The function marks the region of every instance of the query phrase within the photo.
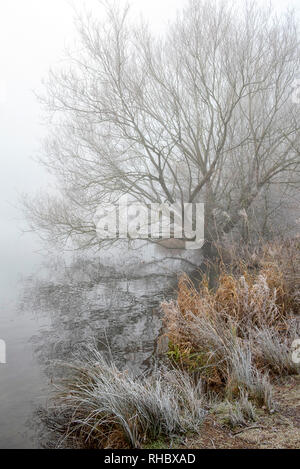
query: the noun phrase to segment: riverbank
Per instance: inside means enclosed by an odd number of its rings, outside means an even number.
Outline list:
[[[214,288],[210,288],[208,279],[204,277],[199,285],[195,285],[186,274],[180,278],[176,300],[163,303],[164,324],[163,337],[168,349],[156,359],[156,366],[151,375],[134,376],[128,371],[119,369],[94,348],[81,349],[73,365],[64,365],[66,379],[58,384],[51,405],[42,417],[51,430],[57,447],[96,448],[189,447],[258,447],[264,443],[268,447],[292,447],[299,444],[299,367],[292,352],[293,343],[299,336],[299,303],[300,279],[299,239],[284,242],[272,243],[250,250],[227,250],[227,258],[219,257],[219,277]]]
[[[281,383],[273,384],[274,397],[278,406],[276,413],[270,414],[264,410],[260,410],[254,423],[241,427],[231,428],[213,414],[208,415],[203,424],[202,430],[199,434],[188,436],[181,441],[180,449],[299,449],[300,441],[300,376],[295,376],[284,378]],[[162,445],[162,449],[171,445]]]

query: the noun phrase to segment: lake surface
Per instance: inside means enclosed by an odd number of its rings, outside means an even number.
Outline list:
[[[0,339],[6,340],[7,350],[7,365],[0,365],[0,448],[34,448],[43,447],[46,443],[42,428],[36,418],[38,407],[44,407],[53,387],[52,382],[60,376],[55,361],[71,361],[79,347],[94,341],[100,349],[107,353],[109,348],[114,359],[121,368],[129,369],[138,374],[151,366],[155,342],[161,329],[161,317],[159,306],[161,301],[174,295],[176,284],[176,276],[169,274],[140,273],[136,276],[117,273],[112,269],[95,270],[94,266],[82,262],[77,265],[64,269],[60,266],[41,278],[37,274],[5,291],[0,302]]]
[[[0,338],[6,342],[6,356],[7,364],[0,364],[0,449],[36,448],[38,444],[35,433],[30,427],[30,420],[37,405],[42,405],[46,402],[47,383],[42,370],[35,355],[30,341],[33,334],[40,333],[45,325],[45,318],[38,317],[29,312],[20,315],[18,304],[14,293],[6,290],[4,299],[4,293],[0,299]]]

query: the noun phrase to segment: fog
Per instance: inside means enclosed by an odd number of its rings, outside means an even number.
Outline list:
[[[0,283],[3,290],[13,285],[19,273],[24,274],[29,273],[40,260],[40,245],[37,238],[31,234],[23,234],[27,227],[18,206],[20,197],[25,193],[34,193],[49,184],[49,177],[35,161],[41,149],[41,143],[47,131],[43,119],[42,110],[36,96],[42,89],[42,81],[51,67],[59,66],[65,55],[65,49],[74,42],[75,32],[73,20],[75,12],[84,9],[89,10],[95,8],[98,2],[91,0],[86,2],[79,0],[71,2],[60,0],[11,0],[0,4],[0,62],[1,66],[0,83],[0,156],[1,160],[0,183],[0,258],[1,262]],[[153,25],[159,30],[175,11],[175,6],[182,6],[183,0],[152,1],[140,0],[132,3],[138,15],[141,10]]]
[[[49,178],[34,160],[40,152],[41,142],[47,131],[42,119],[42,110],[35,96],[41,89],[42,78],[46,76],[50,67],[58,66],[64,56],[64,50],[74,42],[75,30],[73,22],[74,12],[84,9],[91,10],[99,6],[97,0],[75,0],[71,1],[61,0],[9,0],[1,3],[0,10],[0,131],[0,156],[1,160],[0,183],[0,257],[1,261],[0,284],[3,286],[15,281],[18,272],[28,273],[39,260],[37,252],[41,247],[36,238],[29,234],[22,234],[22,230],[26,229],[26,224],[17,208],[18,200],[23,193],[33,193],[49,183]],[[176,14],[176,8],[184,5],[187,0],[135,0],[132,4],[137,16],[142,12],[156,31],[161,31],[169,19]],[[297,7],[297,0],[278,0],[273,4],[279,10],[286,6]]]
[[[46,358],[57,337],[53,331],[63,331],[64,336],[59,338],[65,347],[85,334],[91,335],[90,327],[102,334],[103,325],[111,328],[117,351],[126,349],[127,355],[143,362],[152,350],[153,337],[159,328],[158,319],[152,316],[152,311],[157,301],[165,297],[165,293],[161,291],[164,279],[170,289],[169,278],[135,279],[131,282],[110,280],[108,284],[90,285],[84,289],[73,279],[72,289],[68,284],[69,277],[64,278],[65,272],[61,269],[62,284],[61,289],[47,289],[42,283],[28,292],[31,302],[27,308],[30,314],[18,315],[16,305],[7,306],[17,298],[18,288],[16,282],[19,276],[25,277],[35,270],[47,254],[45,249],[35,234],[30,233],[20,207],[20,202],[23,194],[33,194],[55,183],[36,160],[42,151],[42,142],[47,133],[47,125],[43,117],[43,110],[37,98],[43,89],[42,82],[50,68],[59,67],[64,61],[66,48],[74,44],[76,37],[74,18],[75,13],[102,8],[98,0],[5,0],[0,3],[0,258],[0,339],[6,339],[9,366],[1,368],[1,409],[3,421],[0,430],[0,447],[28,447],[29,443],[21,434],[26,420],[32,413],[31,401],[35,402],[42,394],[43,380],[40,375],[40,370],[32,353],[31,336],[37,334]],[[188,0],[130,0],[136,17],[142,13],[156,33],[164,31],[166,24]],[[300,14],[299,0],[276,0],[272,3],[279,12],[287,6],[295,7]],[[43,308],[49,319],[55,311],[53,330],[42,329],[43,318],[36,319]],[[119,4],[125,4],[128,0],[119,0]],[[142,343],[134,350],[138,339]],[[110,311],[111,317],[107,319],[107,311]],[[74,295],[73,283],[77,289]]]

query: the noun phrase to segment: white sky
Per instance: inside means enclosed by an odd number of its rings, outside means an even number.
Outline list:
[[[42,77],[47,75],[48,69],[58,63],[62,57],[65,45],[71,44],[74,36],[72,2],[78,9],[85,4],[90,9],[98,3],[94,0],[17,0],[1,0],[0,5],[0,163],[1,167],[0,178],[0,187],[1,195],[0,200],[2,215],[4,203],[6,214],[10,211],[6,202],[14,199],[15,190],[22,191],[40,184],[42,171],[30,159],[37,151],[39,147],[39,140],[46,130],[41,127],[41,112],[33,91],[39,89]],[[143,10],[152,23],[159,25],[175,11],[175,5],[181,6],[186,0],[135,0],[135,8]]]
[[[64,46],[71,43],[74,36],[72,4],[81,9],[85,3],[88,9],[93,9],[98,2],[94,0],[1,0],[0,5],[0,229],[0,284],[8,270],[2,266],[12,265],[13,271],[18,261],[21,265],[19,270],[24,272],[25,264],[31,264],[32,254],[35,245],[31,237],[21,237],[18,229],[21,225],[17,219],[19,215],[13,208],[16,202],[18,192],[33,192],[38,188],[47,184],[47,177],[31,158],[38,153],[40,141],[46,131],[41,125],[41,112],[33,91],[39,89],[42,77],[47,75],[47,70],[59,62],[63,55]],[[130,1],[136,12],[141,11],[155,29],[163,28],[166,23],[187,0],[134,0]],[[279,11],[286,5],[297,7],[298,0],[274,0],[274,5]],[[120,0],[121,5],[127,0]]]

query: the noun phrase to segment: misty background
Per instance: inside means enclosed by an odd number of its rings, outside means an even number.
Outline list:
[[[41,143],[47,132],[46,124],[43,120],[42,110],[36,97],[42,90],[42,79],[47,76],[48,69],[57,67],[63,59],[65,48],[72,45],[75,39],[74,12],[79,12],[84,9],[92,11],[99,2],[95,0],[25,0],[2,0],[0,8],[0,155],[1,160],[0,181],[0,283],[2,292],[8,288],[12,288],[19,274],[28,274],[40,261],[41,247],[36,236],[30,233],[24,234],[26,223],[18,208],[18,202],[23,193],[33,193],[50,184],[49,176],[34,160],[41,151]],[[131,3],[137,16],[142,12],[155,31],[159,32],[176,13],[176,9],[185,5],[185,0],[137,0]],[[300,8],[298,0],[275,0],[273,5],[279,11],[288,6],[296,8],[299,15]],[[121,0],[120,4],[125,4],[127,0]]]
[[[0,154],[1,161],[0,180],[0,260],[1,264],[0,281],[2,296],[8,288],[12,289],[19,274],[26,275],[41,261],[41,247],[37,237],[30,233],[24,233],[27,228],[23,215],[18,207],[20,199],[24,193],[33,193],[50,184],[49,175],[35,162],[41,150],[43,137],[48,133],[42,111],[36,95],[42,92],[42,81],[49,69],[57,67],[63,60],[65,48],[73,44],[75,36],[74,13],[84,9],[91,10],[98,0],[77,0],[72,2],[64,0],[3,0],[0,7],[0,65],[1,69],[0,82]],[[152,0],[139,0],[132,3],[138,16],[142,12],[147,17],[155,29],[159,30],[170,17],[175,14],[176,6],[181,7],[186,0]]]
[[[23,194],[33,194],[51,184],[50,177],[36,161],[41,151],[43,138],[47,135],[47,128],[41,107],[36,96],[43,91],[42,81],[51,68],[59,67],[63,61],[65,48],[73,45],[75,38],[74,14],[84,8],[89,10],[96,6],[97,0],[78,0],[71,2],[63,0],[2,0],[0,6],[0,210],[0,338],[5,340],[7,348],[7,365],[0,365],[0,394],[1,398],[0,433],[0,448],[26,448],[36,447],[31,422],[34,409],[47,400],[47,380],[33,350],[32,337],[37,335],[46,347],[49,321],[39,308],[37,313],[32,305],[20,311],[20,298],[24,291],[24,279],[37,270],[43,260],[48,257],[36,235],[29,233],[20,205]],[[175,12],[174,5],[182,6],[183,1],[168,0],[163,2],[156,0],[151,2],[138,0],[134,2],[137,14],[142,11],[150,20],[154,28],[163,28],[166,21]],[[75,304],[69,304],[70,296],[58,293],[69,306],[67,321],[74,322],[73,309]],[[79,317],[86,309],[86,305],[79,295],[77,308]],[[52,311],[51,296],[47,300]],[[58,314],[58,327],[62,328]],[[32,295],[34,299],[38,293],[34,291]],[[100,324],[103,319],[98,313]]]
[[[21,319],[11,302],[18,297],[18,278],[30,275],[47,255],[36,235],[26,232],[26,221],[19,207],[22,194],[33,194],[52,184],[50,177],[36,161],[42,150],[42,142],[47,133],[47,123],[44,119],[43,111],[36,96],[43,91],[42,81],[47,75],[50,68],[55,69],[63,63],[65,47],[72,47],[76,37],[73,14],[84,9],[92,11],[99,2],[95,0],[2,0],[0,5],[0,217],[0,337],[8,342],[8,366],[1,369],[1,400],[0,447],[28,447],[30,443],[20,434],[22,426],[31,411],[30,400],[43,395],[43,383],[29,343],[31,336],[41,330],[43,320],[24,315]],[[163,31],[167,22],[175,16],[177,8],[182,8],[187,0],[135,0],[130,2],[137,17],[142,13],[156,32]],[[74,302],[69,305],[70,322],[74,320],[73,314],[75,309],[80,323],[82,313],[86,310],[86,303],[71,292],[67,292]],[[274,0],[273,5],[279,12],[288,6],[296,8],[300,15],[299,0]],[[57,318],[58,329],[63,330],[65,326],[59,319],[66,314],[65,305],[61,305],[61,312],[57,306],[56,299],[48,295],[49,310],[57,309],[61,316]],[[103,292],[103,315],[111,303],[105,303],[107,297],[117,311],[121,298],[111,298],[109,289]],[[131,285],[125,284],[120,290],[126,301],[131,291],[140,291],[136,284]],[[132,310],[132,303],[125,303],[123,314],[125,323],[127,313]],[[135,321],[133,316],[131,328],[125,338],[137,339],[132,332]],[[91,295],[96,307],[100,297],[91,291]],[[150,295],[160,287],[155,284],[152,292],[147,284]],[[147,300],[143,297],[134,307],[138,310],[137,304]],[[99,323],[104,320],[99,312]],[[112,331],[123,335],[124,331]],[[120,0],[122,6],[127,0]]]

